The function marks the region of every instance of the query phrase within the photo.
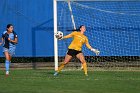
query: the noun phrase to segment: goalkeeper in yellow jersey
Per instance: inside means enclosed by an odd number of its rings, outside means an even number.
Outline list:
[[[82,48],[83,44],[85,44],[87,48],[96,53],[96,55],[99,55],[100,51],[98,51],[98,50],[91,47],[88,41],[88,39],[84,34],[85,30],[86,32],[86,27],[83,25],[82,24],[79,28],[80,31],[75,31],[70,34],[63,37],[60,37],[56,35],[56,38],[61,39],[73,38],[72,42],[71,43],[68,48],[68,51],[65,57],[64,62],[60,65],[58,69],[54,74],[54,76],[57,76],[58,74],[64,67],[72,58],[73,57],[75,56],[81,61],[84,72],[85,75],[88,76],[87,70],[87,66],[85,58],[82,52]]]

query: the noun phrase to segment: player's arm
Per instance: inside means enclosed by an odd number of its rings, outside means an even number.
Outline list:
[[[65,36],[62,35],[61,38],[59,35],[55,35],[57,39],[61,40],[64,39],[70,38],[73,37],[75,32],[73,32]]]
[[[5,37],[3,33],[2,36],[0,39],[1,39],[0,46],[2,45],[4,41],[4,37]]]
[[[3,44],[4,39],[2,37],[1,39],[0,46]]]
[[[15,44],[19,43],[18,42],[18,37],[16,33],[14,31],[14,40],[10,40],[12,39],[8,38],[9,41]]]
[[[18,42],[18,38],[16,38],[13,40],[12,41],[9,37],[8,39],[9,41],[16,44]]]
[[[74,33],[74,32],[71,33],[63,37],[62,39],[65,39],[73,37]]]
[[[87,48],[94,52],[95,53],[97,54],[95,55],[99,55],[100,51],[96,49],[91,47],[89,43],[87,38],[86,37],[86,42],[85,43]]]

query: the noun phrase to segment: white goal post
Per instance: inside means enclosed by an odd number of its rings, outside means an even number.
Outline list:
[[[55,34],[54,36],[54,59],[55,63],[54,61],[55,65],[54,63],[55,67],[55,71],[58,70],[58,51],[57,42],[57,38],[55,38]],[[53,4],[54,14],[54,34],[57,32],[57,0],[53,0]]]

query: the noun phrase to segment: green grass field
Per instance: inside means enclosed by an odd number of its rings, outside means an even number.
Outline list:
[[[9,77],[5,77],[4,73],[5,72],[1,70],[0,73],[0,93],[140,93],[140,72],[138,71],[98,71],[92,72],[94,71],[89,72],[89,76],[87,77],[84,76],[82,71],[67,71],[61,72],[58,77],[54,77],[53,75],[53,71],[51,70],[12,70]]]

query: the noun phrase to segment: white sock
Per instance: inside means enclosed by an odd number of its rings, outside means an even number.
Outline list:
[[[6,75],[9,75],[9,71],[6,71]]]

